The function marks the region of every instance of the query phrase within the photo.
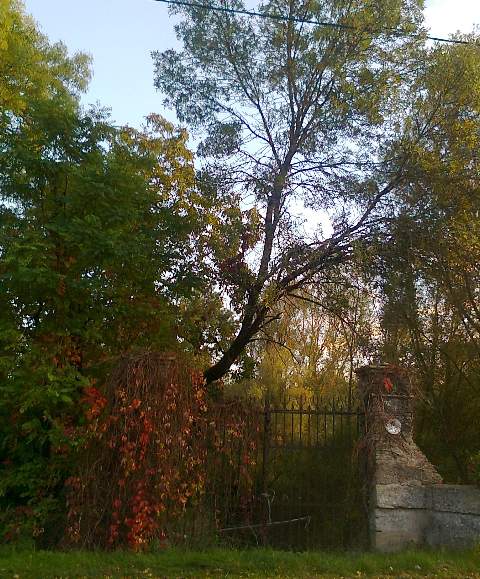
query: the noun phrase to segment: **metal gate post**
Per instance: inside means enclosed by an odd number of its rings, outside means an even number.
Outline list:
[[[268,482],[268,466],[270,455],[270,445],[271,423],[271,416],[270,399],[268,395],[266,396],[264,406],[263,443],[262,466],[261,496],[265,500],[265,504],[268,505],[265,509],[264,524],[262,531],[262,541],[265,547],[267,543],[267,537],[269,518],[268,491],[267,480]]]

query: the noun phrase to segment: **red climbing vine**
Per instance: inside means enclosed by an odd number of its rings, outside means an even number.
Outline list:
[[[167,519],[182,511],[190,500],[201,492],[204,484],[203,464],[205,460],[206,396],[202,375],[189,367],[175,355],[146,353],[124,359],[114,371],[103,393],[95,387],[86,388],[84,400],[88,422],[84,458],[78,474],[67,481],[68,497],[68,534],[70,542],[85,547],[115,548],[124,545],[136,550],[144,548],[152,539],[165,540],[165,524]]]

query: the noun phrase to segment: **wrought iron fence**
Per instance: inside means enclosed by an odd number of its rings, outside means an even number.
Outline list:
[[[202,500],[190,510],[182,531],[186,540],[194,543],[214,537],[218,541],[240,544],[254,544],[290,549],[343,548],[364,545],[367,534],[364,502],[362,465],[359,459],[358,444],[364,425],[363,410],[346,398],[291,397],[280,400],[237,402],[223,408],[215,425],[216,437],[209,454],[205,490]]]

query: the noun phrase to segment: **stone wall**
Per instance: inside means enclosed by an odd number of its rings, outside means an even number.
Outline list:
[[[369,492],[369,516],[371,547],[382,552],[397,551],[410,546],[433,546],[466,547],[480,542],[480,489],[468,486],[443,484],[440,475],[413,441],[413,407],[414,395],[408,375],[404,370],[393,366],[365,366],[358,370],[359,388],[365,407],[367,425],[364,445],[367,456],[367,473]]]
[[[391,484],[389,485],[375,485],[372,492],[370,507],[370,525],[372,548],[385,552],[398,550],[411,546],[427,546],[468,547],[480,542],[480,489],[464,485],[429,485]]]

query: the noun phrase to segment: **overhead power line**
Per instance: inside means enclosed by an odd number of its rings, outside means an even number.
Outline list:
[[[185,0],[153,0],[167,4],[198,8],[233,14],[243,15],[296,23],[303,24],[313,24],[318,26],[335,28],[340,30],[362,32],[390,34],[397,37],[414,38],[419,38],[422,36],[413,34],[393,28],[386,27],[378,30],[366,29],[360,29],[352,25],[323,21],[304,19],[269,13],[264,13],[243,9],[230,8],[214,5]],[[427,35],[425,38],[433,41],[454,44],[478,46],[476,43],[462,40],[437,37]]]

